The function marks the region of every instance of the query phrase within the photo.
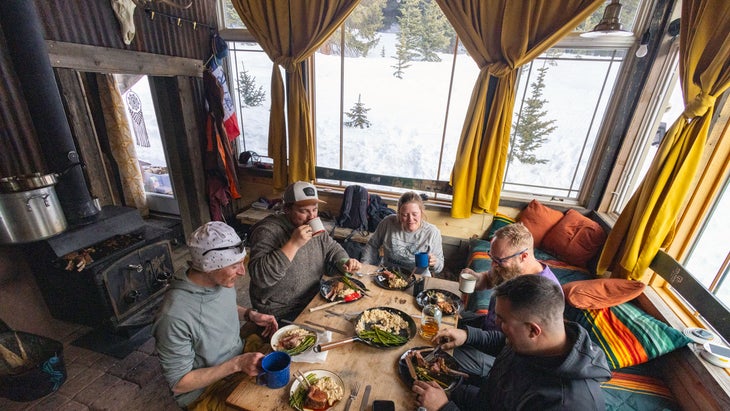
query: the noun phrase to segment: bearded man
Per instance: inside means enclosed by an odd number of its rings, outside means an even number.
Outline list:
[[[524,275],[535,275],[547,278],[559,286],[560,284],[557,278],[547,265],[537,260],[534,255],[534,242],[532,234],[523,224],[518,222],[502,227],[494,233],[488,254],[492,262],[490,270],[483,272],[476,272],[468,268],[463,269],[461,273],[469,273],[477,277],[476,290],[492,289],[509,280]],[[486,376],[495,358],[468,346],[457,347],[454,352],[454,356],[466,372],[479,376]],[[481,321],[480,328],[486,331],[500,330],[496,323],[495,297],[493,293],[489,303],[487,315],[477,318]],[[474,319],[470,322],[474,324]]]

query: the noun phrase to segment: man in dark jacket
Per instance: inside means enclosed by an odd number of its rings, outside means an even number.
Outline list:
[[[605,410],[605,403],[599,382],[607,381],[611,376],[604,353],[592,343],[586,331],[577,324],[563,321],[564,298],[559,286],[544,276],[518,276],[496,288],[496,303],[497,321],[502,331],[486,331],[475,328],[442,330],[433,339],[438,342],[443,336],[449,340],[442,347],[448,349],[467,343],[497,357],[493,366],[481,386],[463,385],[453,390],[450,400],[438,384],[416,381],[411,389],[416,395],[417,404],[431,410]]]

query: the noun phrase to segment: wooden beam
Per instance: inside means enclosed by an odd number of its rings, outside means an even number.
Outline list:
[[[167,78],[163,77],[150,77],[150,85],[167,160],[175,197],[178,203],[184,233],[186,238],[198,227],[211,219],[207,199],[201,147],[202,130],[198,120],[201,116],[199,108],[200,104],[196,103],[195,90],[192,83],[199,80],[188,77]]]
[[[100,148],[96,131],[93,124],[85,89],[84,84],[78,72],[74,70],[60,68],[55,70],[66,109],[70,127],[78,148],[79,153],[84,164],[84,172],[87,176],[92,196],[99,198],[101,205],[118,205],[122,202],[115,194],[108,173],[104,154]]]
[[[79,44],[46,40],[50,62],[53,67],[68,68],[89,72],[129,74],[145,74],[151,76],[162,76],[166,77],[177,76],[202,77],[203,64],[201,60],[132,51]]]

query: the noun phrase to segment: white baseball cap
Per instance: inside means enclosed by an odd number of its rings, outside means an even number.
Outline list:
[[[235,264],[245,259],[246,253],[243,242],[234,229],[225,223],[218,221],[213,221],[205,224],[194,231],[190,236],[188,240],[188,248],[191,255],[191,264],[193,269],[202,272],[209,272]]]
[[[286,204],[307,205],[309,204],[326,203],[318,198],[317,190],[315,186],[307,182],[299,181],[288,186],[285,191],[283,197],[283,202]]]

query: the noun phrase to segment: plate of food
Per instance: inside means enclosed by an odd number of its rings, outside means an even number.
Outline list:
[[[412,272],[410,273],[400,268],[394,267],[390,268],[386,268],[381,271],[375,276],[374,281],[377,285],[383,288],[393,290],[404,290],[411,286],[416,279]]]
[[[277,330],[271,338],[271,346],[276,351],[283,351],[292,356],[298,355],[310,350],[317,344],[317,334],[312,331],[304,329],[296,325],[288,325]]]
[[[364,296],[362,290],[367,290],[362,282],[353,278],[343,276],[321,281],[320,294],[326,301],[339,301],[350,302],[358,300]]]
[[[302,372],[310,387],[305,386],[300,379],[294,379],[290,389],[290,395],[289,404],[295,409],[300,411],[321,410],[327,410],[331,409],[343,399],[345,395],[345,388],[342,379],[336,374],[330,371],[324,370],[313,370]]]
[[[436,347],[424,346],[422,347],[414,347],[404,352],[398,360],[398,368],[399,374],[404,383],[410,387],[416,379],[423,381],[434,381],[442,387],[446,392],[450,392],[462,382],[464,378],[468,378],[468,374],[461,371],[459,366],[454,358],[448,353],[443,351],[439,351],[431,358],[427,360],[428,356]]]
[[[449,316],[461,311],[462,307],[462,303],[460,297],[450,291],[438,289],[430,289],[420,292],[416,297],[416,304],[422,309],[430,301],[431,297],[436,297],[438,305],[444,316]]]
[[[360,313],[355,321],[355,336],[342,340],[317,345],[314,349],[315,352],[320,352],[335,348],[351,342],[358,341],[379,348],[391,348],[404,345],[416,335],[417,329],[415,322],[407,313],[392,307],[376,307],[367,309]]]

